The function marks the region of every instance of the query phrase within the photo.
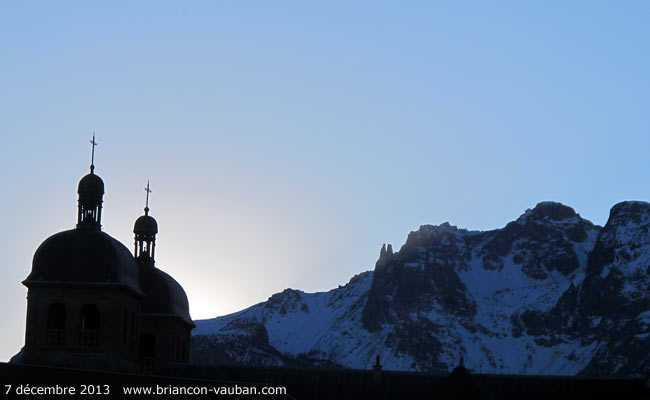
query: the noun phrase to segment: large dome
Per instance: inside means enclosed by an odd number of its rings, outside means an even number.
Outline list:
[[[189,312],[189,306],[187,297],[184,290],[179,283],[166,273],[152,266],[141,265],[140,268],[140,282],[143,290],[147,296],[144,299],[142,305],[142,312],[145,314],[153,314],[179,317],[188,323],[193,325]]]
[[[24,283],[28,286],[47,282],[61,284],[69,283],[78,284],[86,284],[121,285],[141,293],[140,286],[138,282],[138,268],[130,251],[121,243],[104,232],[91,230],[75,229],[56,233],[44,241],[35,252],[31,272]]]

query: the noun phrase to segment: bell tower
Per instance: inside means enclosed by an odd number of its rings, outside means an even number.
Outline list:
[[[135,258],[138,264],[148,266],[153,266],[155,263],[155,243],[156,235],[158,232],[157,222],[154,218],[148,215],[149,209],[148,205],[149,195],[151,192],[149,182],[147,182],[146,190],[146,204],[144,210],[145,214],[137,219],[134,226],[135,242],[135,251],[134,249]]]
[[[104,184],[101,178],[94,174],[94,151],[97,144],[95,140],[95,135],[93,132],[93,138],[90,142],[92,145],[91,158],[90,173],[83,177],[80,181],[78,187],[78,212],[77,229],[83,229],[101,230],[101,216],[104,188]]]

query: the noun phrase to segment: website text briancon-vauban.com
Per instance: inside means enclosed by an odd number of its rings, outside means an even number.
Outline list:
[[[123,395],[186,395],[190,396],[195,395],[267,395],[271,396],[278,395],[287,395],[286,387],[262,386],[263,387],[234,385],[230,386],[185,386],[163,385],[156,385],[154,386],[123,386]]]

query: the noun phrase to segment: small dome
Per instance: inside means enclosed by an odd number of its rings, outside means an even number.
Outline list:
[[[101,178],[93,173],[89,173],[80,180],[78,187],[78,194],[93,194],[104,195],[104,184]]]
[[[130,251],[121,243],[107,234],[101,231],[73,229],[55,234],[44,241],[35,252],[31,272],[25,281],[25,285],[36,284],[43,282],[56,283],[74,283],[111,284],[125,286],[137,292],[141,292],[138,280],[138,267]]]
[[[158,228],[156,220],[152,217],[148,215],[144,215],[139,217],[136,221],[134,225],[134,232],[137,236],[137,234],[150,234],[148,235],[154,234],[154,235],[158,233]]]
[[[153,314],[179,317],[189,324],[194,325],[189,313],[189,305],[187,297],[184,290],[178,282],[166,273],[157,268],[150,266],[140,266],[140,284],[146,296],[143,301],[142,306],[142,312],[145,314]]]

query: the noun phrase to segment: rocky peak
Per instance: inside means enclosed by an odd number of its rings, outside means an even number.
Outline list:
[[[562,204],[558,202],[546,201],[537,204],[532,210],[528,209],[518,220],[518,222],[527,222],[531,220],[542,220],[562,222],[575,217],[580,217],[573,208]]]
[[[424,247],[434,243],[439,243],[446,240],[454,240],[454,238],[460,238],[468,234],[473,234],[479,232],[471,232],[465,229],[460,229],[454,225],[450,225],[447,221],[439,225],[423,225],[416,231],[410,232],[405,243],[404,247],[415,247],[419,246]]]
[[[632,224],[638,226],[650,223],[650,203],[639,201],[624,201],[613,206],[610,211],[610,215],[607,224],[608,227]]]
[[[483,256],[483,265],[485,269],[501,270],[507,263],[508,256],[512,256],[512,261],[521,267],[522,272],[532,278],[541,280],[546,279],[551,271],[556,270],[566,276],[573,272],[581,265],[586,265],[586,255],[593,247],[596,236],[600,228],[582,218],[572,208],[556,202],[540,202],[533,209],[529,209],[515,222],[511,222],[502,229],[487,232],[486,240],[484,246],[479,250],[479,254]]]
[[[279,293],[273,295],[264,303],[266,308],[278,311],[280,315],[284,315],[290,311],[304,308],[304,304],[302,299],[302,295],[304,292],[297,290],[288,288]]]

